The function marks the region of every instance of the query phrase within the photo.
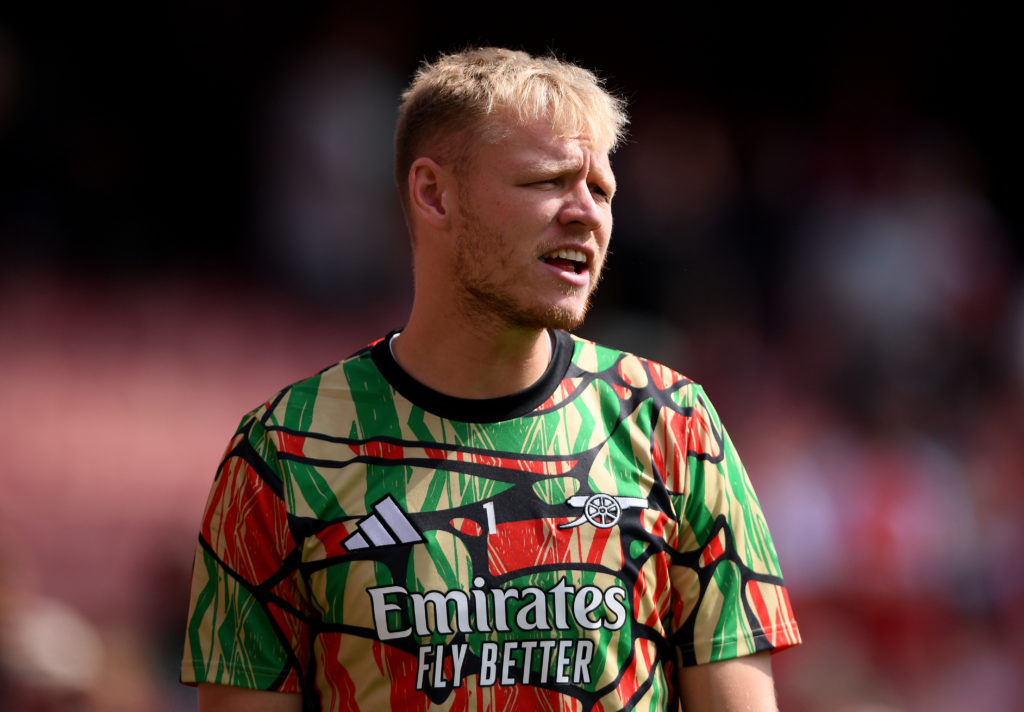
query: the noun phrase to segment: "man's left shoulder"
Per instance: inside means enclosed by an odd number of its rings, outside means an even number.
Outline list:
[[[663,391],[691,390],[695,393],[702,391],[700,385],[679,371],[657,361],[627,351],[597,343],[591,340],[572,334],[574,349],[573,361],[578,368],[595,373],[615,376],[623,381],[625,385],[637,387],[650,387]]]

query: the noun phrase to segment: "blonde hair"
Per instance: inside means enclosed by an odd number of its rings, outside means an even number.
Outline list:
[[[523,124],[536,120],[550,119],[554,133],[562,137],[587,136],[598,145],[613,151],[623,138],[628,121],[624,100],[608,92],[592,72],[554,57],[535,57],[520,51],[489,46],[441,56],[437,61],[421,65],[408,89],[403,93],[395,137],[395,179],[401,195],[403,208],[408,215],[408,173],[413,162],[430,150],[440,162],[464,163],[475,141],[501,138],[492,133],[498,117]]]

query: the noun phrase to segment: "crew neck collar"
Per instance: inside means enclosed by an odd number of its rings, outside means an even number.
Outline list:
[[[372,348],[371,356],[375,364],[395,390],[415,405],[431,413],[450,420],[482,423],[497,422],[523,416],[534,410],[548,399],[566,374],[572,357],[573,345],[570,335],[563,330],[552,331],[552,354],[545,372],[533,384],[518,392],[496,398],[478,399],[461,398],[444,394],[421,383],[408,374],[396,361],[391,351],[390,342],[401,330],[394,330]]]

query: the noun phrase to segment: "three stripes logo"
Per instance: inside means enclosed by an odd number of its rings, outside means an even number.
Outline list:
[[[357,531],[345,538],[342,543],[348,551],[353,551],[423,542],[423,537],[413,525],[394,499],[389,495],[372,505],[371,513],[357,522]]]

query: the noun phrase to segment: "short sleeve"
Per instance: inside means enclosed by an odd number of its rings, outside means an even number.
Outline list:
[[[304,604],[306,593],[298,567],[299,550],[289,526],[276,448],[262,421],[263,408],[246,415],[228,447],[213,484],[202,521],[191,581],[191,594],[181,680],[188,684],[207,682],[264,690],[301,692],[301,681],[309,656],[309,627]]]
[[[691,382],[679,390],[673,407],[663,411],[665,437],[670,439],[667,449],[678,453],[673,498],[679,525],[671,575],[674,593],[679,609],[674,617],[678,626],[674,637],[679,665],[691,665],[728,659],[767,650],[776,650],[798,644],[801,640],[770,532],[747,473],[715,410],[701,387]]]

